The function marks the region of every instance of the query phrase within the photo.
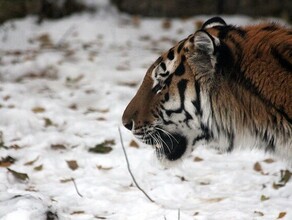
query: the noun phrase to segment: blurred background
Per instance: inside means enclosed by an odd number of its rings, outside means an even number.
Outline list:
[[[237,14],[241,14],[256,17],[263,17],[267,16],[272,17],[278,17],[291,23],[292,15],[292,0],[158,0],[144,0],[140,1],[134,0],[110,0],[121,11],[136,15],[155,17],[180,17],[184,18],[197,15],[222,14],[228,15]],[[93,11],[97,9],[95,5],[95,0],[0,0],[0,23],[12,18],[17,18],[32,14],[38,15],[40,23],[45,18],[57,19],[71,14],[75,12],[85,11],[83,10]]]

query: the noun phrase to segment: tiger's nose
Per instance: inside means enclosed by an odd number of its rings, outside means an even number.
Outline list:
[[[123,123],[124,127],[125,127],[129,130],[131,131],[133,127],[133,120],[129,120],[131,121],[123,121]]]

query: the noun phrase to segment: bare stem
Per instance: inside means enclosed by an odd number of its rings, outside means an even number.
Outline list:
[[[152,202],[155,202],[138,184],[136,181],[134,176],[131,170],[130,165],[128,158],[123,142],[121,131],[119,127],[118,127],[120,139],[122,147],[125,157],[127,164],[127,168],[131,176],[133,181],[138,189]]]

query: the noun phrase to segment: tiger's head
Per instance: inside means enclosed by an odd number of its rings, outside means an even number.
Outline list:
[[[217,17],[206,22],[200,30],[180,42],[156,60],[148,70],[142,83],[137,93],[128,105],[125,110],[122,118],[123,124],[127,129],[131,130],[135,137],[147,144],[154,146],[156,150],[158,159],[166,159],[172,161],[177,160],[193,149],[197,142],[208,141],[212,135],[205,124],[208,119],[204,117],[202,110],[203,104],[208,106],[206,98],[202,99],[208,91],[213,85],[201,87],[199,81],[203,81],[208,85],[216,68],[216,50],[220,43],[218,39],[212,36],[205,30],[211,28],[215,25],[220,26],[226,25],[223,19]],[[210,107],[204,106],[205,109]]]

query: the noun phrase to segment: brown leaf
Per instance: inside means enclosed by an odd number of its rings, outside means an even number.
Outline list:
[[[279,182],[277,183],[274,182],[273,184],[273,188],[276,189],[278,189],[285,186],[286,184],[290,179],[292,175],[292,172],[288,171],[290,170],[281,170],[281,178]]]
[[[62,144],[52,144],[51,147],[53,150],[63,150],[67,148]]]
[[[199,157],[195,157],[193,161],[195,162],[199,162],[204,160],[203,159]]]
[[[71,182],[72,180],[72,178],[68,178],[70,179],[61,179],[60,182],[63,183]]]
[[[104,171],[109,170],[110,170],[114,167],[104,167],[101,165],[97,165],[97,167],[96,165],[97,169],[102,170],[106,170]]]
[[[98,144],[94,147],[89,149],[89,152],[98,153],[104,154],[108,153],[112,151],[112,147],[111,146],[115,144],[115,141],[113,140],[107,140],[103,142],[99,144]]]
[[[270,198],[264,195],[261,195],[261,196],[260,200],[263,201],[269,200]]]
[[[262,168],[259,162],[256,162],[254,165],[253,169],[257,172],[263,172]]]
[[[16,159],[10,156],[6,156],[5,158],[2,157],[0,161],[0,167],[8,167],[16,161]]]
[[[201,182],[198,184],[203,185],[210,185],[210,182],[206,182],[208,181],[204,182]]]
[[[84,214],[86,212],[84,211],[75,211],[70,214],[73,215]]]
[[[99,117],[95,120],[100,121],[106,121],[106,118],[103,117]]]
[[[129,63],[122,63],[116,66],[116,70],[121,71],[129,71],[130,70],[130,66]]]
[[[259,216],[264,216],[264,213],[259,211],[254,211],[255,214]]]
[[[137,87],[138,86],[138,82],[131,81],[127,82],[121,81],[122,82],[118,82],[118,85],[130,87],[134,88],[132,87]]]
[[[25,173],[21,173],[13,170],[9,168],[6,169],[15,177],[15,178],[20,180],[23,181],[30,179],[29,178],[27,174]]]
[[[275,161],[273,159],[269,158],[262,161],[269,164],[271,163],[274,163]]]
[[[27,166],[32,165],[39,159],[39,155],[38,157],[31,161],[26,162],[24,165]]]
[[[73,160],[69,160],[71,161],[66,161],[68,166],[71,170],[75,170],[78,169],[79,166],[78,165],[77,161]]]
[[[45,108],[41,107],[37,106],[39,107],[35,107],[31,110],[35,113],[41,113],[45,112]]]
[[[130,147],[139,148],[139,144],[134,140],[132,140],[129,145]]]
[[[162,28],[165,29],[170,29],[172,25],[172,24],[171,20],[167,19],[165,19],[162,23]]]
[[[51,119],[47,118],[44,118],[45,123],[45,127],[53,126],[53,121],[52,123]]]
[[[280,219],[286,216],[287,213],[285,212],[280,212],[277,219]]]
[[[225,199],[226,198],[222,198],[218,197],[219,198],[209,198],[204,200],[207,202],[212,203],[216,203],[221,201]]]
[[[286,184],[290,179],[292,175],[292,171],[291,173],[289,170],[281,170],[281,177],[280,182],[284,184],[285,186]]]
[[[34,170],[37,171],[41,171],[43,169],[43,165],[39,165],[39,166],[34,167]]]

